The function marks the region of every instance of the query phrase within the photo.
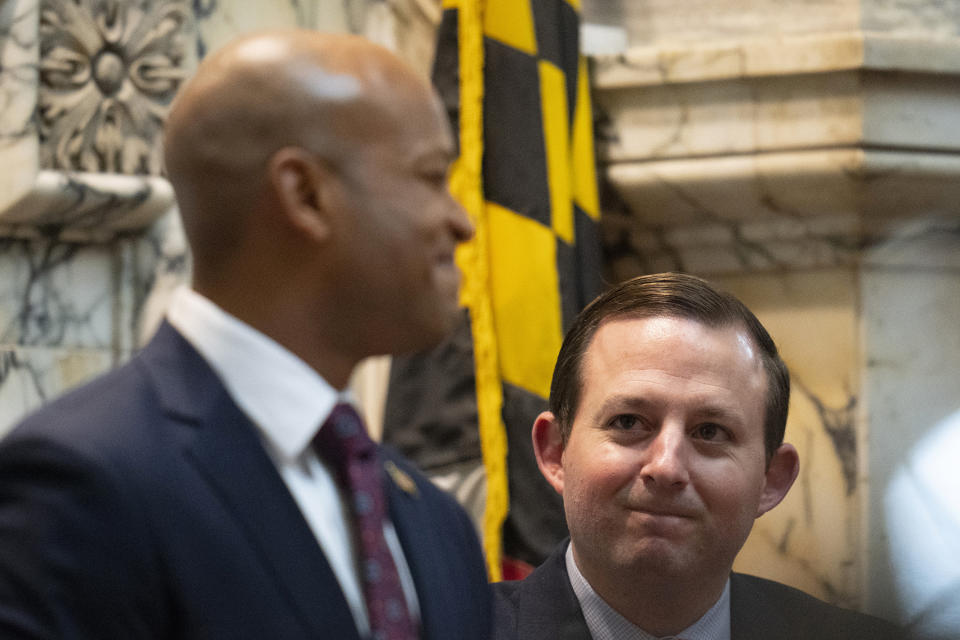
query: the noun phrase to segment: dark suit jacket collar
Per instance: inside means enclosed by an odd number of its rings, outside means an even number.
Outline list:
[[[263,447],[255,427],[233,402],[213,371],[200,355],[172,326],[165,322],[137,359],[154,383],[161,406],[182,440],[184,453],[236,518],[239,529],[257,550],[311,636],[360,640],[350,611],[331,569],[307,523]]]
[[[762,604],[764,601],[763,594],[757,590],[753,584],[742,575],[734,573],[731,577],[731,637],[737,640],[762,640],[770,629],[775,629],[784,622],[776,611]]]
[[[511,602],[513,611],[516,617],[514,621],[516,634],[510,636],[526,640],[588,640],[591,636],[576,596],[570,584],[565,562],[565,552],[569,541],[563,541],[547,559],[524,580],[514,584],[504,583],[496,585],[498,608],[506,601]]]
[[[496,584],[499,627],[507,616],[502,615],[506,608],[514,617],[511,622],[515,627],[515,635],[503,636],[525,640],[589,640],[591,636],[580,605],[571,585],[566,566],[565,555],[569,539],[556,548],[544,562],[522,582]],[[753,598],[754,594],[744,593],[751,588],[733,575],[731,581],[731,637],[740,640],[764,637],[751,634],[756,628],[769,629],[777,627],[761,626],[767,621],[752,619],[764,613],[752,611],[752,607],[741,607],[738,615],[738,604]]]

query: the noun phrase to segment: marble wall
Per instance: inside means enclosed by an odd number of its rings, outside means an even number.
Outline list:
[[[622,54],[596,58],[594,78],[602,161],[608,186],[602,223],[610,279],[676,268],[708,277],[742,297],[772,331],[793,374],[794,390],[786,437],[800,449],[802,470],[798,483],[782,505],[759,520],[736,568],[792,583],[830,601],[892,617],[898,617],[882,503],[889,481],[915,442],[960,405],[960,331],[956,330],[960,282],[960,9],[955,3],[914,0],[717,0],[689,3],[640,0],[619,5],[631,44]]]
[[[258,2],[239,0],[4,0],[0,5],[0,363],[0,435],[43,402],[125,360],[157,327],[172,288],[189,279],[190,260],[169,185],[161,174],[159,138],[171,96],[204,55],[240,33],[263,28],[296,26],[331,31],[361,33],[395,50],[426,75],[432,60],[434,29],[441,15],[435,0],[277,0]],[[357,376],[358,388],[376,387],[384,369],[383,361],[369,364]]]

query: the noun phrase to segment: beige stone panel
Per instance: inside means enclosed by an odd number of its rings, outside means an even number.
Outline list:
[[[712,279],[738,296],[755,312],[773,336],[791,371],[793,389],[786,439],[797,447],[801,461],[801,474],[783,504],[759,519],[734,569],[767,577],[801,588],[825,600],[849,606],[859,606],[860,590],[859,497],[856,452],[840,449],[828,430],[834,430],[837,441],[856,437],[858,333],[856,279],[851,270],[837,269],[803,272],[722,277]]]
[[[31,188],[37,172],[39,153],[39,144],[33,119],[36,106],[38,43],[36,36],[36,23],[38,12],[35,0],[11,0],[0,4],[0,24],[5,25],[0,37],[0,118],[0,213],[18,199]]]
[[[774,219],[778,215],[798,219],[827,215],[834,217],[859,212],[860,205],[859,173],[863,166],[863,153],[854,149],[803,152],[613,164],[607,170],[607,175],[630,210],[638,212],[637,218],[647,225],[681,226],[693,223]]]
[[[778,34],[840,31],[856,28],[860,21],[860,0],[686,0],[679,2],[672,0],[623,0],[621,4],[631,43],[641,43],[737,39],[757,33]]]
[[[960,76],[953,74],[928,74],[862,70],[821,73],[802,73],[708,81],[648,85],[599,92],[596,105],[612,120],[604,136],[606,160],[612,162],[831,147],[847,147],[864,144],[892,148],[943,150],[960,150],[960,128],[955,126]]]
[[[917,34],[908,36],[880,32],[854,31],[782,36],[754,35],[735,41],[706,41],[690,43],[667,42],[644,46],[634,46],[617,55],[596,55],[593,79],[595,88],[601,91],[643,86],[771,76],[789,76],[857,70],[900,71],[940,74],[957,74],[960,70],[960,41],[956,38],[932,38]]]
[[[868,145],[949,151],[960,151],[960,129],[957,125],[958,101],[960,94],[960,76],[953,74],[899,74],[868,71],[862,73],[863,97],[863,143]]]
[[[197,27],[206,52],[214,51],[243,33],[264,29],[303,26],[308,26],[309,15],[305,14],[309,9],[300,8],[300,3],[278,1],[270,2],[250,2],[246,0],[221,0],[215,4],[215,12],[208,16],[201,14],[197,16]]]
[[[693,224],[785,220],[807,224],[814,218],[842,219],[854,216],[861,220],[866,231],[872,233],[881,228],[884,219],[933,214],[953,215],[960,211],[960,155],[951,154],[869,151],[850,148],[705,158],[619,163],[607,167],[607,175],[625,205],[643,225],[673,227]]]
[[[852,70],[864,67],[868,51],[884,67],[900,68],[902,64],[927,69],[931,62],[915,55],[904,61],[901,51],[904,43],[898,38],[891,47],[889,38],[867,37],[859,32],[780,37],[754,37],[737,42],[665,43],[654,46],[637,46],[617,55],[600,55],[595,58],[594,85],[601,90],[640,86],[728,79]],[[947,55],[957,48],[945,43],[933,48],[940,54],[937,68],[954,69],[953,56]],[[915,49],[929,52],[932,47],[927,43]]]
[[[920,35],[926,38],[945,38],[960,35],[960,4],[952,0],[856,0],[861,7],[861,23],[864,30],[879,31],[903,35]]]
[[[813,74],[649,86],[600,93],[597,97],[598,108],[612,120],[605,157],[611,162],[753,152],[761,150],[820,147],[839,147],[856,144],[862,136],[862,100],[858,74],[852,72]]]

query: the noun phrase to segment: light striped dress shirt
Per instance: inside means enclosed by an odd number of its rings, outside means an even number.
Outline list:
[[[577,568],[573,555],[572,547],[568,545],[565,557],[567,571],[571,585],[579,602],[593,640],[730,640],[730,584],[728,580],[720,598],[698,621],[677,635],[660,637],[652,635],[630,622],[606,603],[593,589]]]

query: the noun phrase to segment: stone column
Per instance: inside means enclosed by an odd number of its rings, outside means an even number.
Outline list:
[[[960,407],[960,52],[960,4],[928,0],[701,0],[697,1],[637,0],[618,5],[630,45],[623,54],[594,59],[595,98],[600,119],[601,160],[609,187],[602,221],[610,279],[663,270],[682,270],[707,277],[739,295],[770,329],[792,371],[794,390],[787,436],[801,450],[802,474],[785,503],[759,521],[735,568],[779,579],[835,603],[895,617],[882,510],[883,495],[892,474],[914,442]]]
[[[432,59],[434,30],[440,18],[439,0],[263,0],[3,0],[0,4],[0,437],[27,412],[71,387],[122,362],[151,335],[160,320],[173,287],[189,279],[189,255],[176,212],[172,189],[162,175],[161,129],[172,95],[206,53],[243,32],[275,27],[298,27],[363,34],[393,49],[426,75]],[[360,374],[358,387],[371,386],[382,377],[383,363]]]

